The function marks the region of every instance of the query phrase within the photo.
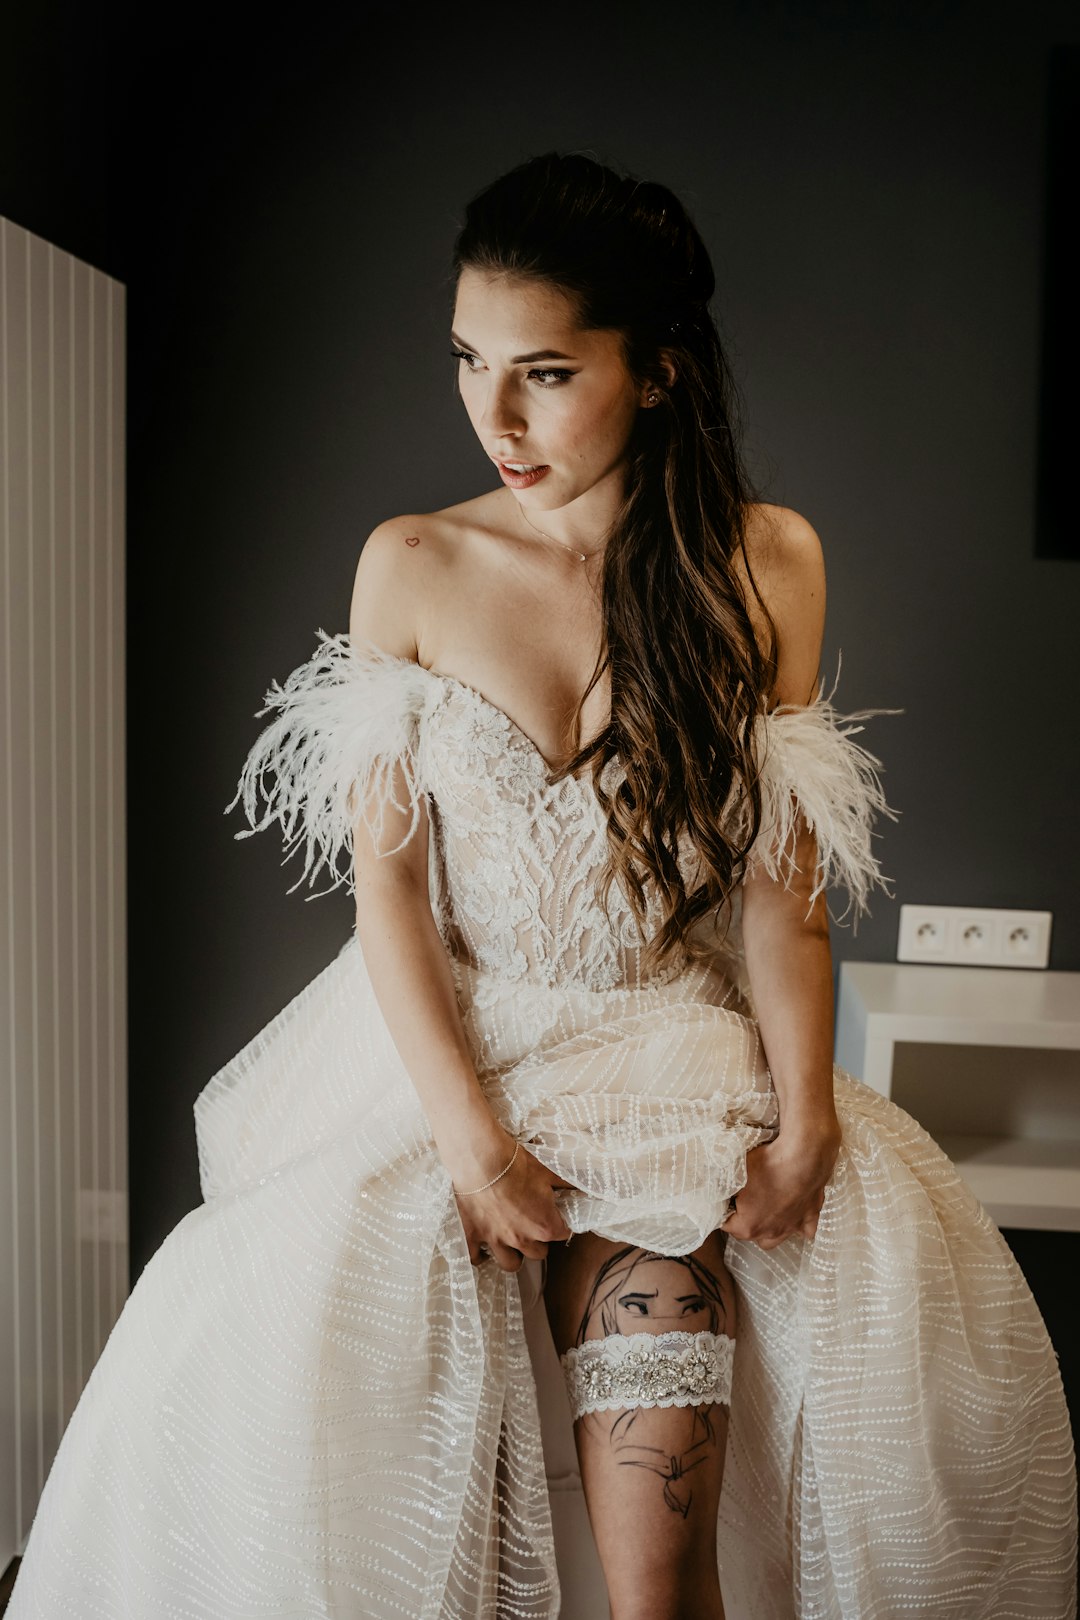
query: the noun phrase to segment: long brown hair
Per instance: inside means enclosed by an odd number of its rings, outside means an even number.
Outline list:
[[[677,375],[657,408],[639,411],[628,451],[627,492],[605,546],[602,583],[602,646],[581,705],[606,668],[611,673],[610,725],[564,764],[557,777],[590,768],[592,783],[607,817],[609,858],[599,891],[605,903],[617,878],[644,933],[648,883],[656,884],[665,919],[647,946],[646,959],[654,967],[698,950],[690,931],[732,892],[761,820],[751,733],[775,679],[776,630],[750,573],[744,530],[746,508],[756,498],[737,446],[738,394],[709,306],[716,282],[705,245],[680,200],[666,186],[620,175],[586,155],[549,153],[530,159],[493,182],[470,201],[452,256],[455,278],[464,268],[536,278],[572,295],[583,327],[618,331],[634,382],[661,382],[663,354],[669,355]],[[726,834],[722,812],[733,792],[747,795],[746,838],[738,843]],[[759,606],[767,646],[759,644],[736,565],[740,555]],[[698,855],[698,880],[689,894],[676,856],[685,835]],[[611,795],[601,784],[605,764],[617,753],[622,777]]]

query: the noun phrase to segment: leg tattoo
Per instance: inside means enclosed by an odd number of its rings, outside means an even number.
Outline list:
[[[580,1345],[589,1337],[638,1331],[646,1320],[689,1331],[705,1329],[715,1334],[722,1331],[727,1315],[723,1293],[717,1276],[695,1256],[669,1257],[629,1246],[616,1252],[600,1266],[577,1331],[576,1343]]]
[[[734,1340],[724,1332],[728,1316],[723,1288],[716,1274],[695,1256],[669,1257],[629,1246],[614,1253],[599,1267],[572,1346],[561,1356],[573,1417],[606,1429],[610,1451],[619,1465],[652,1470],[663,1482],[663,1500],[670,1510],[686,1518],[694,1496],[687,1477],[707,1460],[717,1437],[710,1405],[729,1404]]]
[[[693,1502],[693,1493],[689,1486],[682,1483],[691,1472],[707,1460],[709,1447],[715,1443],[715,1429],[707,1407],[693,1407],[685,1415],[691,1419],[692,1427],[683,1447],[675,1455],[658,1447],[634,1443],[632,1432],[639,1425],[642,1414],[637,1411],[626,1411],[616,1418],[611,1427],[610,1445],[621,1465],[647,1469],[657,1474],[664,1483],[663,1498],[668,1508],[686,1518]]]

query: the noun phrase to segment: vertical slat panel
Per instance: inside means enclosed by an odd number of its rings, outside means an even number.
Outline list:
[[[119,1314],[129,1291],[128,1136],[127,948],[126,943],[127,890],[125,845],[126,831],[126,703],[125,568],[124,541],[126,527],[124,433],[126,417],[126,301],[124,285],[110,281],[109,393],[106,417],[109,439],[109,590],[106,641],[109,669],[107,704],[110,768],[107,808],[108,836],[112,877],[109,889],[108,960],[110,966],[108,1063],[113,1082],[110,1186],[123,1194],[123,1230],[111,1247],[113,1270],[109,1317],[111,1324]]]
[[[73,810],[75,916],[74,920],[76,1049],[74,1072],[74,1109],[76,1125],[79,1246],[77,1314],[79,1341],[78,1380],[82,1387],[96,1359],[95,1289],[94,1284],[95,1246],[83,1226],[82,1190],[94,1187],[93,1050],[92,998],[94,945],[91,910],[93,874],[92,736],[93,712],[90,698],[89,595],[94,534],[91,484],[89,407],[91,366],[90,273],[84,264],[73,265],[74,306],[72,327],[75,539],[73,637],[74,673],[72,693],[75,795]]]
[[[123,535],[124,296],[117,283],[0,219],[0,539],[2,543],[0,626],[0,1057],[6,1141],[0,1154],[0,1566],[22,1545],[61,1435],[127,1294],[126,1187],[126,905],[124,768]],[[98,1219],[123,1214],[118,1242]]]
[[[38,724],[38,650],[41,638],[36,620],[36,556],[40,543],[39,489],[35,473],[40,450],[39,420],[40,377],[39,334],[34,319],[34,242],[28,235],[24,243],[23,323],[26,348],[25,450],[26,550],[25,646],[26,768],[22,773],[28,843],[24,856],[27,866],[26,929],[19,946],[25,957],[29,1004],[26,1010],[29,1069],[19,1079],[26,1100],[20,1169],[29,1224],[22,1243],[23,1267],[22,1313],[28,1329],[22,1344],[27,1359],[23,1373],[32,1375],[34,1386],[34,1412],[33,1457],[25,1459],[24,1477],[31,1491],[39,1490],[44,1449],[42,1417],[43,1349],[41,1239],[40,1002],[38,902]]]
[[[0,1151],[0,1298],[11,1303],[6,1322],[0,1328],[0,1502],[0,1557],[12,1551],[20,1522],[19,1455],[19,1427],[17,1161],[17,1114],[14,1081],[15,1070],[14,933],[12,878],[14,863],[14,693],[11,626],[13,553],[10,439],[10,373],[8,256],[18,250],[5,221],[0,218],[0,548],[0,801],[0,1076],[3,1082],[3,1127],[7,1138]]]
[[[69,334],[67,421],[70,517],[68,651],[69,678],[68,701],[70,748],[68,759],[69,778],[70,926],[69,930],[71,1063],[67,1103],[72,1151],[70,1192],[74,1208],[74,1258],[72,1332],[72,1360],[75,1391],[81,1391],[84,1384],[83,1279],[79,1193],[82,1177],[82,1123],[83,1022],[81,961],[86,948],[82,933],[81,880],[86,858],[80,859],[83,832],[80,757],[80,724],[86,720],[79,713],[79,697],[83,686],[80,665],[80,575],[84,561],[85,503],[79,477],[80,463],[79,425],[84,366],[80,361],[80,336],[86,337],[79,298],[83,267],[72,259],[69,263],[68,308]]]
[[[33,992],[30,955],[32,886],[29,856],[31,837],[29,780],[31,692],[27,604],[30,588],[29,413],[32,383],[28,364],[27,287],[27,240],[12,232],[6,259],[6,385],[9,391],[8,430],[8,506],[10,526],[10,610],[7,619],[12,757],[9,789],[11,814],[9,930],[11,955],[13,1101],[12,1164],[13,1203],[12,1235],[16,1246],[15,1350],[18,1451],[16,1459],[17,1504],[20,1515],[34,1499],[37,1481],[38,1353],[34,1282],[35,1260],[35,1169],[32,1151],[34,1124],[33,1063]]]
[[[72,1004],[73,983],[72,828],[74,778],[70,767],[73,745],[71,702],[72,664],[70,625],[73,599],[72,578],[73,563],[71,297],[73,260],[53,249],[52,319],[54,360],[52,430],[53,437],[52,490],[54,504],[51,637],[53,645],[53,680],[56,795],[54,810],[55,927],[53,969],[56,990],[54,1175],[56,1179],[57,1237],[54,1261],[58,1280],[57,1331],[61,1385],[58,1398],[58,1432],[63,1431],[79,1393],[75,1337],[77,1270],[75,1139],[71,1115],[72,1076],[75,1056]]]
[[[99,1155],[100,1070],[99,1057],[99,984],[100,974],[98,841],[100,833],[100,805],[98,795],[99,753],[97,682],[97,582],[100,571],[98,552],[101,536],[98,507],[97,423],[95,389],[98,351],[96,309],[97,278],[88,266],[84,271],[88,354],[83,403],[84,436],[85,498],[88,523],[86,550],[88,580],[85,598],[84,644],[86,652],[87,751],[86,798],[90,858],[86,870],[88,952],[84,959],[88,969],[87,999],[89,1092],[83,1120],[88,1149],[82,1191],[101,1187]],[[96,1361],[101,1342],[100,1282],[101,1256],[97,1238],[87,1231],[84,1251],[88,1268],[87,1285],[88,1361]]]
[[[28,772],[31,796],[32,962],[34,1040],[35,1286],[39,1355],[38,1492],[44,1481],[45,1461],[57,1445],[58,1318],[57,1300],[60,1280],[51,1262],[56,1243],[56,1210],[53,1143],[58,1129],[54,1114],[54,1035],[56,1020],[56,989],[52,971],[53,943],[53,887],[52,832],[55,809],[51,612],[53,532],[51,409],[53,386],[50,316],[50,244],[28,235],[28,297],[29,357],[32,376],[29,455],[31,501],[30,588],[27,610],[30,627],[32,716],[30,732],[31,764]]]
[[[91,629],[93,722],[93,875],[95,1132],[93,1188],[112,1192],[111,1144],[113,1133],[111,1114],[116,1105],[115,1081],[109,1067],[110,991],[112,968],[109,957],[109,891],[114,873],[109,832],[109,783],[111,727],[108,705],[108,598],[110,590],[111,537],[109,527],[109,485],[108,378],[111,349],[108,325],[110,297],[108,277],[91,270],[92,371],[90,403],[94,541],[91,551],[92,586]],[[112,1326],[111,1307],[114,1259],[111,1244],[99,1240],[94,1242],[96,1358]]]

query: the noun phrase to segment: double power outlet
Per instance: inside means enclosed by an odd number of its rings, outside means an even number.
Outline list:
[[[1025,911],[902,904],[901,908],[897,956],[899,961],[1017,967],[1041,969],[1048,966],[1052,913],[1045,911]]]

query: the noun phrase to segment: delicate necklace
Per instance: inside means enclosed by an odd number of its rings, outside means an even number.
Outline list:
[[[518,508],[527,525],[538,534],[565,549],[583,564],[587,562],[592,554],[581,553],[577,548],[569,545],[546,533],[528,519],[523,509],[519,504]],[[607,538],[606,534],[603,538]]]

